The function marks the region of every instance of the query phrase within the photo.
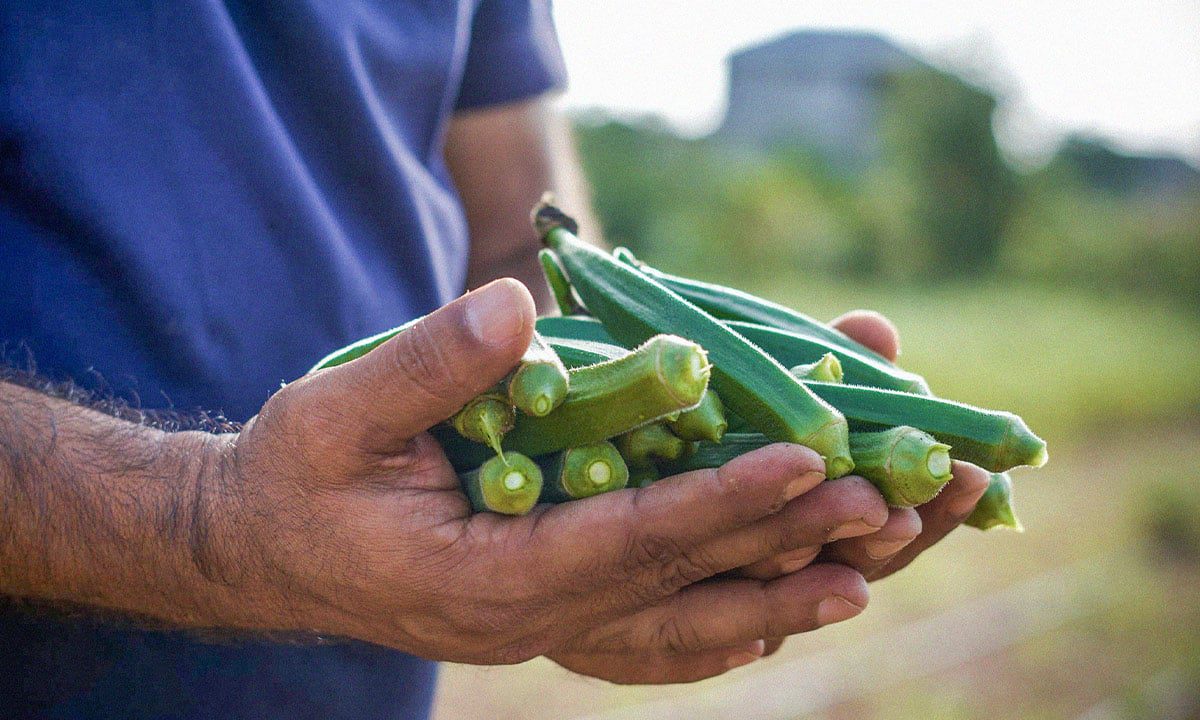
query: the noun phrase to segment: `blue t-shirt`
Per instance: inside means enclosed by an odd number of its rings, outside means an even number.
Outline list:
[[[0,4],[0,337],[10,361],[32,356],[40,373],[127,396],[144,408],[206,409],[239,421],[249,418],[281,382],[295,379],[327,351],[434,309],[463,291],[468,240],[464,214],[442,159],[444,129],[452,112],[533,97],[562,83],[562,67],[545,0],[293,0],[288,2],[77,0],[17,0]],[[186,634],[134,631],[91,621],[35,617],[0,609],[0,718],[407,718],[427,716],[434,682],[434,664],[381,648],[355,643],[316,647],[252,643],[205,644]]]

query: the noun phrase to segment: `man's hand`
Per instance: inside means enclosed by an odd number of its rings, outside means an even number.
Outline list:
[[[818,537],[806,542],[797,537],[796,548],[735,570],[735,575],[770,584],[789,578],[798,597],[810,591],[810,583],[820,586],[820,573],[836,573],[852,567],[871,581],[898,571],[964,521],[987,486],[988,473],[970,464],[954,462],[953,479],[938,497],[920,508],[880,508],[883,499],[867,481],[854,475],[823,483],[793,500],[776,516],[782,522],[795,522],[798,528],[820,527],[820,520],[810,515],[809,506],[843,503],[858,508],[859,526],[832,534],[831,543]],[[574,671],[621,683],[678,683],[709,678],[777,651],[788,633],[766,632],[753,636],[714,632],[695,619],[688,626],[670,628],[671,641],[648,642],[630,638],[633,620],[624,619],[575,639],[566,650],[550,655],[554,660]],[[873,312],[856,311],[840,317],[831,324],[892,361],[898,356],[899,340],[895,328],[886,318]],[[727,613],[718,619],[723,609],[704,602],[712,583],[702,583],[678,593],[672,601],[691,596],[712,612],[711,620],[732,626],[745,619]],[[828,618],[847,619],[862,610],[833,600],[825,609]],[[814,614],[807,625],[796,626],[794,632],[809,631],[827,623]]]
[[[825,484],[822,459],[804,447],[782,444],[751,453],[718,470],[691,472],[640,490],[625,490],[574,503],[540,507],[526,517],[472,514],[441,448],[424,431],[500,380],[515,364],[529,342],[534,320],[533,300],[519,283],[502,279],[453,303],[359,360],[304,377],[280,390],[238,436],[215,439],[221,469],[203,482],[193,549],[199,568],[212,580],[216,625],[306,631],[358,638],[430,658],[485,664],[517,662],[558,649],[601,646],[655,653],[718,652],[722,665],[764,636],[785,635],[846,618],[866,605],[866,584],[859,572],[843,566],[814,567],[773,581],[727,578],[700,586],[694,583],[783,552],[867,532],[883,523],[887,512],[878,496],[853,482]]]

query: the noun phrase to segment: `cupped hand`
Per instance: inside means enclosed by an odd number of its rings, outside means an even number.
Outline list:
[[[695,583],[777,554],[848,537],[885,521],[882,503],[859,491],[850,496],[827,491],[820,456],[797,445],[772,445],[716,470],[695,471],[639,490],[629,489],[559,506],[540,506],[524,518],[472,513],[441,447],[425,431],[502,378],[518,361],[534,330],[534,302],[520,283],[502,279],[455,301],[358,360],[303,377],[278,391],[239,434],[212,438],[209,467],[200,480],[190,540],[191,557],[210,584],[202,590],[210,614],[197,620],[219,626],[352,637],[429,658],[484,664],[513,663],[557,650],[564,664],[592,649],[646,654],[708,652],[714,647],[763,647],[755,638],[795,632],[856,612],[867,600],[862,574],[847,567],[812,568],[772,581],[728,578],[701,585]]]
[[[953,461],[952,466],[952,479],[932,501],[916,508],[889,508],[887,520],[877,532],[828,544],[820,548],[810,548],[810,561],[839,563],[856,569],[870,581],[881,579],[903,568],[961,524],[971,512],[987,487],[989,478],[987,471],[968,463]],[[900,342],[895,326],[885,317],[875,312],[859,310],[848,313],[830,323],[848,336],[893,362],[899,354]],[[754,568],[763,576],[773,576],[781,572],[779,558],[774,558]],[[782,643],[781,637],[766,640],[766,654],[772,654]]]

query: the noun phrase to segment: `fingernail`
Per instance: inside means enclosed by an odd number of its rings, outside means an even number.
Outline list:
[[[820,603],[817,610],[817,620],[819,625],[823,626],[847,620],[859,614],[862,609],[840,596],[835,595],[827,598]]]
[[[751,644],[747,649],[732,655],[728,657],[725,664],[728,669],[732,669],[746,665],[762,657],[765,651],[765,641],[759,640]]]
[[[797,571],[810,564],[820,550],[820,547],[805,547],[783,553],[777,557],[781,574],[789,574]]]
[[[878,526],[871,525],[864,520],[859,519],[844,524],[834,529],[829,536],[830,541],[860,536],[872,533],[879,530]]]
[[[494,347],[504,346],[515,336],[524,331],[525,315],[522,311],[519,282],[503,279],[489,284],[471,294],[465,313],[470,331],[475,339],[482,344]]]
[[[881,560],[889,558],[897,553],[912,541],[910,539],[903,539],[901,540],[873,540],[864,542],[864,552],[871,558],[875,560]]]
[[[810,471],[805,473],[787,485],[784,492],[784,496],[785,502],[789,501],[813,488],[825,479],[825,474],[819,471]]]

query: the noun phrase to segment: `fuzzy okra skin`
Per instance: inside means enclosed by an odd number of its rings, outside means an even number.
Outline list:
[[[950,463],[944,445],[912,427],[901,427],[882,432],[850,433],[850,444],[855,460],[855,474],[861,475],[877,487],[890,506],[907,507],[921,504],[933,498],[950,479]],[[662,471],[674,474],[700,469],[719,467],[741,455],[771,444],[772,440],[759,433],[727,433],[721,443],[700,443],[690,455],[659,467]]]
[[[555,317],[541,317],[536,320],[536,328],[538,332],[547,337],[571,339],[615,345],[619,344],[600,321],[588,316],[575,314]]]
[[[824,362],[826,356],[832,353],[841,368],[845,382],[927,395],[931,394],[928,385],[921,376],[899,368],[873,354],[867,355],[840,347],[821,339],[750,322],[728,321],[726,325],[771,356],[785,367]],[[613,344],[617,342],[600,321],[590,317],[575,315],[538,319],[538,330],[544,334],[593,342]]]
[[[832,352],[841,365],[845,382],[902,391],[922,395],[931,395],[928,385],[921,376],[901,369],[872,353],[866,354],[836,345],[826,340],[755,323],[729,320],[727,324],[787,367],[819,361],[824,355]]]
[[[683,412],[678,418],[667,423],[672,433],[683,440],[719,442],[726,431],[728,424],[722,401],[716,392],[710,388],[705,393],[697,407]]]
[[[656,422],[635,429],[614,439],[615,445],[630,468],[643,468],[647,466],[655,466],[660,461],[670,461],[677,460],[689,452],[689,443],[671,432],[663,422]]]
[[[631,266],[618,262],[605,252],[580,241],[565,226],[561,212],[544,205],[536,211],[535,220],[544,243],[554,251],[570,277],[573,287],[588,309],[620,344],[638,343],[658,333],[674,332],[703,345],[713,363],[713,384],[723,401],[760,431],[777,440],[805,444],[825,457],[828,474],[833,478],[847,473],[854,467],[848,449],[848,429],[845,417],[805,388],[782,365],[721,322]]]
[[[550,250],[544,248],[539,250],[538,257],[548,286],[562,315],[566,316],[580,312],[583,308],[574,296],[564,271]]]
[[[624,459],[612,442],[602,441],[568,449],[537,461],[544,475],[541,501],[555,503],[584,498],[626,487],[630,477],[630,471]]]
[[[983,530],[994,528],[1005,528],[1020,532],[1024,531],[1023,526],[1015,514],[1012,504],[1012,494],[1013,490],[1011,478],[1007,473],[993,473],[989,480],[989,486],[964,524]]]
[[[628,355],[630,351],[618,346],[584,340],[578,340],[546,336],[547,342],[557,354],[567,368],[573,369],[617,359]]]
[[[480,395],[470,401],[450,419],[451,426],[463,437],[478,443],[488,444],[498,455],[502,453],[501,445],[503,437],[515,426],[515,411],[504,396],[494,391]]]
[[[951,446],[951,456],[977,465],[993,472],[1003,472],[1020,465],[1043,466],[1048,458],[1045,441],[1034,434],[1020,417],[1008,412],[987,410],[948,400],[883,389],[841,384],[803,381],[807,387],[839,410],[861,429],[875,429],[905,425],[917,428]]]
[[[538,465],[529,458],[517,452],[507,452],[500,456],[491,457],[479,467],[459,475],[461,486],[476,512],[488,511],[511,515],[522,515],[528,513],[537,503],[543,487],[543,474]]]
[[[851,432],[850,445],[855,462],[855,472],[875,485],[888,505],[895,507],[914,507],[932,500],[951,479],[950,446],[939,442],[928,434],[913,427],[901,426],[878,432]]]
[[[885,358],[826,324],[792,309],[736,289],[672,275],[647,265],[638,260],[626,248],[618,248],[613,254],[624,263],[634,266],[715,317],[724,320],[752,322],[823,340],[835,346],[887,362]]]
[[[527,349],[508,381],[508,395],[513,405],[528,415],[544,416],[558,406],[565,398],[568,391],[569,379],[567,371],[559,357],[540,335],[535,332]]]
[[[831,352],[824,355],[816,362],[794,366],[790,368],[791,374],[801,380],[809,380],[840,383],[844,382],[844,374],[843,369],[836,355]]]
[[[571,370],[568,396],[560,406],[544,417],[518,415],[515,426],[504,438],[504,447],[535,457],[580,445],[602,441],[663,417],[696,406],[707,387],[710,369],[704,350],[696,343],[669,335],[659,335],[620,358]],[[456,441],[453,434],[443,433],[437,435],[455,468],[472,467],[482,461],[481,446]]]

